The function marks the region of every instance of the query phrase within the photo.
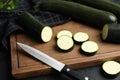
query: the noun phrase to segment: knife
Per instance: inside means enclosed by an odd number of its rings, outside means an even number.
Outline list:
[[[61,72],[65,74],[70,78],[76,80],[93,80],[95,79],[90,79],[92,78],[87,76],[83,75],[85,76],[78,74],[78,72],[72,69],[63,63],[45,54],[45,53],[38,50],[25,44],[17,42],[18,45],[26,52],[32,56],[45,63],[53,68],[59,72]]]

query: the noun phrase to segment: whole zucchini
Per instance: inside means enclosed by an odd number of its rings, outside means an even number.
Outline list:
[[[33,15],[28,12],[20,12],[18,15],[20,22],[22,25],[23,29],[25,29],[25,31],[34,37],[38,39],[40,39],[44,42],[47,42],[51,40],[53,33],[51,27],[48,26],[44,24],[33,16]]]
[[[94,26],[96,26],[98,28],[102,29],[102,26],[107,23],[116,23],[117,19],[115,15],[109,12],[104,11],[100,10],[90,7],[77,3],[68,1],[61,1],[57,0],[59,1],[48,1],[41,3],[37,4],[35,7],[36,9],[41,10],[49,11],[63,14],[64,15],[69,16],[73,19],[78,21],[84,23]]]
[[[81,4],[85,4],[85,5],[89,6],[103,10],[108,11],[114,14],[115,14],[118,19],[118,22],[120,22],[120,5],[109,0],[71,0],[69,1],[77,2]]]

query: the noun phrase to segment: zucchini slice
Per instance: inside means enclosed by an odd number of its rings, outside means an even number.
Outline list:
[[[110,77],[114,77],[118,75],[120,72],[120,63],[116,61],[108,61],[104,62],[102,66],[102,70],[103,70],[105,75]]]
[[[70,37],[72,37],[72,35],[73,35],[71,31],[65,30],[60,30],[62,31],[58,32],[57,37],[57,39],[64,35],[66,35]]]
[[[18,16],[20,20],[20,24],[22,25],[23,29],[25,29],[25,31],[34,37],[41,40],[43,42],[49,42],[51,39],[53,35],[53,33],[52,28],[44,24],[33,16],[33,15],[28,12],[20,12],[18,15]]]
[[[94,55],[98,50],[99,48],[97,43],[93,41],[87,41],[83,43],[82,43],[80,51],[80,53],[84,54],[82,55],[90,56]]]
[[[63,51],[68,51],[72,50],[74,46],[74,42],[72,38],[68,36],[64,35],[62,36],[59,38],[58,37],[57,44],[58,48],[62,50]]]
[[[73,37],[74,41],[77,43],[81,43],[87,41],[89,38],[88,34],[83,32],[78,32],[74,34]]]
[[[120,24],[107,24],[103,26],[102,35],[102,40],[107,42],[120,43]]]

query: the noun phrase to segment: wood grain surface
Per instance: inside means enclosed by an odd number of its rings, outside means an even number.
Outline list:
[[[25,33],[21,32],[17,33],[11,35],[10,39],[11,45],[11,57],[12,69],[12,73],[15,78],[19,79],[36,76],[41,75],[49,74],[55,72],[57,72],[56,71],[47,65],[29,55],[20,48],[16,43],[16,42],[20,42],[26,44],[35,48],[46,53],[48,55],[68,65],[74,69],[79,69],[85,67],[91,66],[98,65],[102,64],[104,61],[109,60],[115,60],[120,61],[120,45],[118,44],[104,42],[102,41],[100,36],[102,31],[86,25],[81,24],[76,22],[71,21],[66,23],[52,27],[53,29],[54,34],[52,39],[50,42],[46,43],[42,43],[38,40],[34,39],[30,36],[29,36]],[[72,51],[68,52],[64,52],[60,51],[56,48],[56,35],[59,31],[64,30],[64,29],[69,30],[74,34],[74,33],[79,32],[79,31],[84,32],[88,34],[90,38],[89,40],[91,40],[97,42],[99,46],[99,49],[97,53],[93,56],[86,56],[82,55],[79,51],[81,45],[75,44],[75,45]]]

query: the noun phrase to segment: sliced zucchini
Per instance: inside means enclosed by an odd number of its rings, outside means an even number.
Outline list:
[[[102,39],[107,42],[109,42],[120,43],[120,24],[108,24],[104,25],[102,32]]]
[[[63,51],[68,51],[72,50],[74,46],[74,42],[72,38],[68,36],[65,35],[61,36],[59,39],[58,37],[57,44],[58,48]]]
[[[78,43],[81,43],[87,41],[89,38],[88,34],[83,32],[78,32],[74,34],[73,37],[74,41]]]
[[[53,35],[53,33],[52,28],[44,24],[39,20],[33,16],[33,15],[28,12],[20,12],[18,15],[20,24],[21,26],[25,31],[25,32],[29,33],[29,35],[35,38],[39,39],[43,42],[49,42],[51,39]]]
[[[72,37],[72,32],[67,30],[60,30],[62,31],[58,32],[57,37],[57,39],[63,35],[66,35]]]
[[[110,77],[114,77],[118,75],[120,72],[120,63],[116,61],[108,61],[104,62],[102,66],[102,70],[104,71],[105,77],[106,75]]]
[[[98,50],[99,48],[97,43],[93,41],[87,41],[83,43],[82,43],[81,47],[80,52],[81,53],[87,56],[91,56],[95,54]]]

